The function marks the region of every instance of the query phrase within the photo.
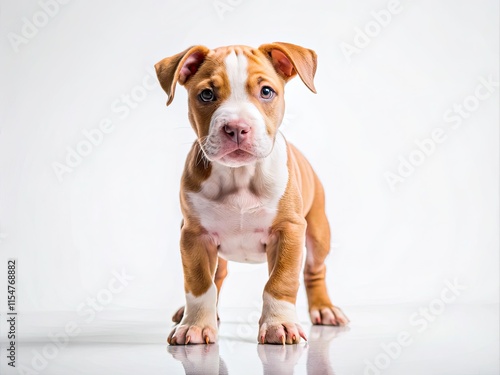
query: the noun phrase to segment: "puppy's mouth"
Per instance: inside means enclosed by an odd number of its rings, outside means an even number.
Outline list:
[[[254,162],[257,158],[256,155],[248,151],[239,148],[228,152],[219,157],[219,161],[227,165],[231,166],[238,165],[242,165]]]
[[[255,155],[251,152],[246,150],[240,149],[242,148],[237,148],[237,149],[227,152],[220,156],[221,158],[225,157],[236,158],[240,158],[251,157],[249,156],[255,157]]]
[[[227,142],[220,147],[215,149],[206,144],[200,143],[201,148],[206,158],[210,161],[219,163],[231,167],[237,167],[251,164],[259,160],[267,157],[272,151],[274,145],[274,141],[271,146],[265,149],[257,146],[248,142],[237,144]]]

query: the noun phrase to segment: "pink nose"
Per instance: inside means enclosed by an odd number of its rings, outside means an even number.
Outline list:
[[[238,145],[248,138],[249,134],[250,134],[251,128],[247,125],[243,123],[229,123],[222,128],[224,133],[234,142],[238,144]]]

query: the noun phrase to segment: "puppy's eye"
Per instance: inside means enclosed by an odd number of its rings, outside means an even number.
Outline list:
[[[264,99],[269,100],[273,98],[275,94],[275,92],[271,87],[267,86],[263,86],[261,89],[260,96]]]
[[[214,92],[210,89],[203,89],[199,95],[199,99],[204,102],[208,102],[215,101],[215,96]]]

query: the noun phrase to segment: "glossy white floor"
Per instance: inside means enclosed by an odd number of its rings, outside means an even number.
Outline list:
[[[491,375],[499,373],[499,334],[498,305],[445,305],[436,303],[428,306],[389,306],[344,308],[352,320],[349,328],[310,326],[304,318],[304,324],[309,340],[298,345],[286,346],[258,345],[256,341],[258,310],[221,311],[220,339],[217,345],[167,346],[165,339],[170,327],[163,312],[140,312],[127,316],[116,311],[102,313],[90,325],[80,322],[70,314],[49,313],[42,315],[19,314],[18,319],[19,336],[16,369],[7,366],[5,342],[2,343],[1,374],[8,374],[185,374],[362,374]],[[73,334],[69,341],[64,328]]]

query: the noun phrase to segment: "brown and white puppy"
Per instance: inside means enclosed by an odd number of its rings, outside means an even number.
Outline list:
[[[217,339],[217,307],[218,294],[227,272],[227,261],[258,263],[268,261],[269,279],[263,291],[263,306],[258,337],[259,343],[294,344],[306,337],[299,323],[295,308],[304,244],[307,248],[304,276],[312,324],[343,325],[348,323],[347,317],[331,303],[325,283],[325,259],[330,249],[330,229],[325,213],[324,190],[313,169],[301,153],[285,140],[279,129],[285,111],[284,84],[297,74],[311,91],[316,92],[313,80],[316,69],[316,55],[314,51],[288,43],[273,43],[254,48],[238,45],[212,49],[202,46],[194,46],[176,55],[164,59],[155,65],[159,81],[168,96],[167,106],[172,102],[177,82],[188,90],[189,120],[198,137],[187,158],[181,184],[180,198],[183,217],[180,246],[183,266],[186,303],[174,316],[175,326],[167,341],[173,345],[212,343]]]

